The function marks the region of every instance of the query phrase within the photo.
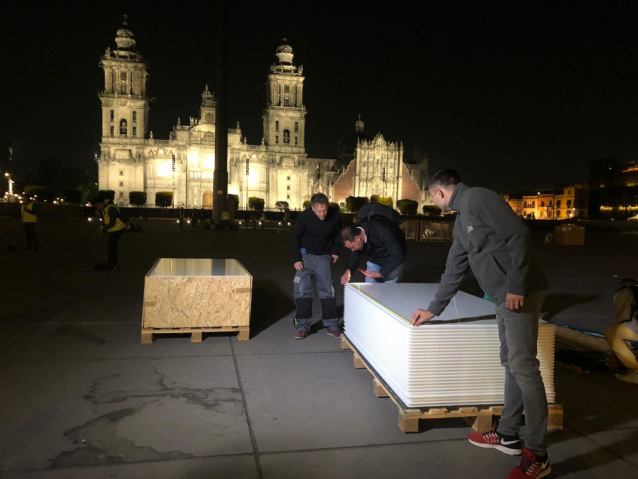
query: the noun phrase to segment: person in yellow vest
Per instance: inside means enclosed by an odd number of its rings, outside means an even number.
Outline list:
[[[228,229],[229,229],[229,219],[230,217],[228,212],[227,211],[223,211],[221,215],[221,219],[222,227],[223,230]]]
[[[103,218],[103,223],[102,230],[109,233],[108,252],[108,259],[105,269],[110,270],[116,270],[118,263],[118,247],[121,236],[126,230],[126,224],[118,207],[107,199],[99,198],[92,203],[96,208],[102,212]]]
[[[29,202],[21,206],[21,217],[27,242],[27,250],[33,248],[36,252],[39,248],[39,244],[36,235],[35,228],[37,221],[37,205],[31,198]]]

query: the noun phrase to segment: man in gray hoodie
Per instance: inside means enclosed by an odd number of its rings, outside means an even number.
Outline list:
[[[532,245],[528,228],[502,197],[492,191],[481,188],[471,188],[462,183],[455,170],[445,169],[434,172],[429,181],[429,191],[436,205],[444,211],[458,211],[454,231],[454,240],[447,259],[446,268],[435,298],[426,309],[419,309],[412,314],[412,325],[418,326],[442,313],[456,292],[470,266],[482,289],[494,302],[501,346],[500,357],[506,373],[504,406],[500,422],[489,433],[469,435],[470,442],[476,446],[496,449],[507,454],[523,456],[518,466],[507,475],[508,479],[545,477],[551,472],[545,441],[548,417],[547,400],[537,357],[538,323],[542,306],[549,284],[540,260]],[[523,410],[526,414],[526,447],[522,449],[519,433]]]

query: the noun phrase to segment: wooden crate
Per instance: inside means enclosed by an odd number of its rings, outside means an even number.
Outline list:
[[[373,391],[376,396],[382,398],[389,397],[399,409],[398,425],[404,433],[419,432],[419,419],[456,418],[463,418],[476,432],[486,432],[490,430],[493,424],[493,417],[501,415],[503,406],[477,406],[429,408],[410,408],[396,395],[390,387],[347,339],[345,335],[342,335],[341,348],[345,350],[353,350],[353,364],[356,369],[367,369],[373,377]],[[548,430],[563,430],[563,413],[562,406],[552,403],[548,408],[549,415]]]
[[[199,342],[203,332],[219,332],[238,331],[240,340],[248,339],[252,296],[252,276],[235,260],[159,259],[145,278],[142,326],[142,344],[152,343],[152,334],[190,333],[194,342]],[[225,263],[234,274],[229,275],[218,274]],[[201,273],[208,267],[214,272],[216,265],[222,265],[215,274],[206,275]],[[167,265],[166,261],[177,262],[175,267]],[[161,267],[164,274],[157,275],[157,269]],[[172,274],[174,269],[180,274]]]

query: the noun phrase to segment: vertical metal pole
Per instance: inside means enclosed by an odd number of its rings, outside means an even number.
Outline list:
[[[176,159],[174,153],[172,156],[172,203],[172,207],[174,210],[175,204],[174,206],[175,200],[175,179],[176,163]]]
[[[226,210],[228,187],[228,114],[227,109],[228,87],[227,81],[228,59],[228,24],[227,20],[228,4],[227,0],[218,0],[218,23],[216,89],[215,166],[213,185],[214,191],[213,217],[216,224],[220,224],[222,212]]]

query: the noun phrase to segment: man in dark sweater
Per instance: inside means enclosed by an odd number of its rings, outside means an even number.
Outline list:
[[[367,267],[364,273],[366,283],[396,283],[400,279],[407,254],[407,245],[405,235],[398,225],[398,213],[386,206],[376,203],[368,203],[357,212],[358,223],[344,227],[341,234],[345,247],[352,251],[348,258],[347,268],[341,279],[341,283],[345,285],[350,281],[352,273],[358,268],[364,253],[368,256]]]
[[[461,281],[470,267],[483,290],[496,305],[496,316],[500,340],[500,360],[505,369],[505,385],[504,406],[500,421],[490,432],[470,434],[469,441],[476,446],[496,449],[507,454],[523,456],[518,466],[507,475],[507,479],[531,479],[544,477],[551,472],[545,441],[548,419],[548,410],[545,389],[539,368],[537,356],[538,325],[541,309],[549,284],[540,260],[532,245],[528,228],[502,197],[492,191],[481,188],[471,188],[462,183],[455,170],[439,170],[431,176],[428,187],[435,204],[444,211],[458,211],[454,231],[454,239],[437,294],[426,310],[419,309],[412,314],[413,325],[418,326],[442,313],[458,289]],[[526,415],[526,442],[523,450],[519,434],[523,410]]]
[[[295,339],[304,340],[309,333],[312,322],[312,307],[313,295],[312,276],[316,278],[317,287],[321,304],[323,324],[328,328],[328,334],[337,338],[341,338],[340,322],[338,316],[335,294],[331,273],[331,264],[338,260],[341,245],[339,236],[340,222],[339,212],[328,206],[328,198],[323,194],[319,193],[312,196],[311,201],[311,207],[299,214],[293,232],[290,243],[290,250],[293,263],[296,270],[294,281],[293,296],[297,307],[295,322],[297,332]]]

